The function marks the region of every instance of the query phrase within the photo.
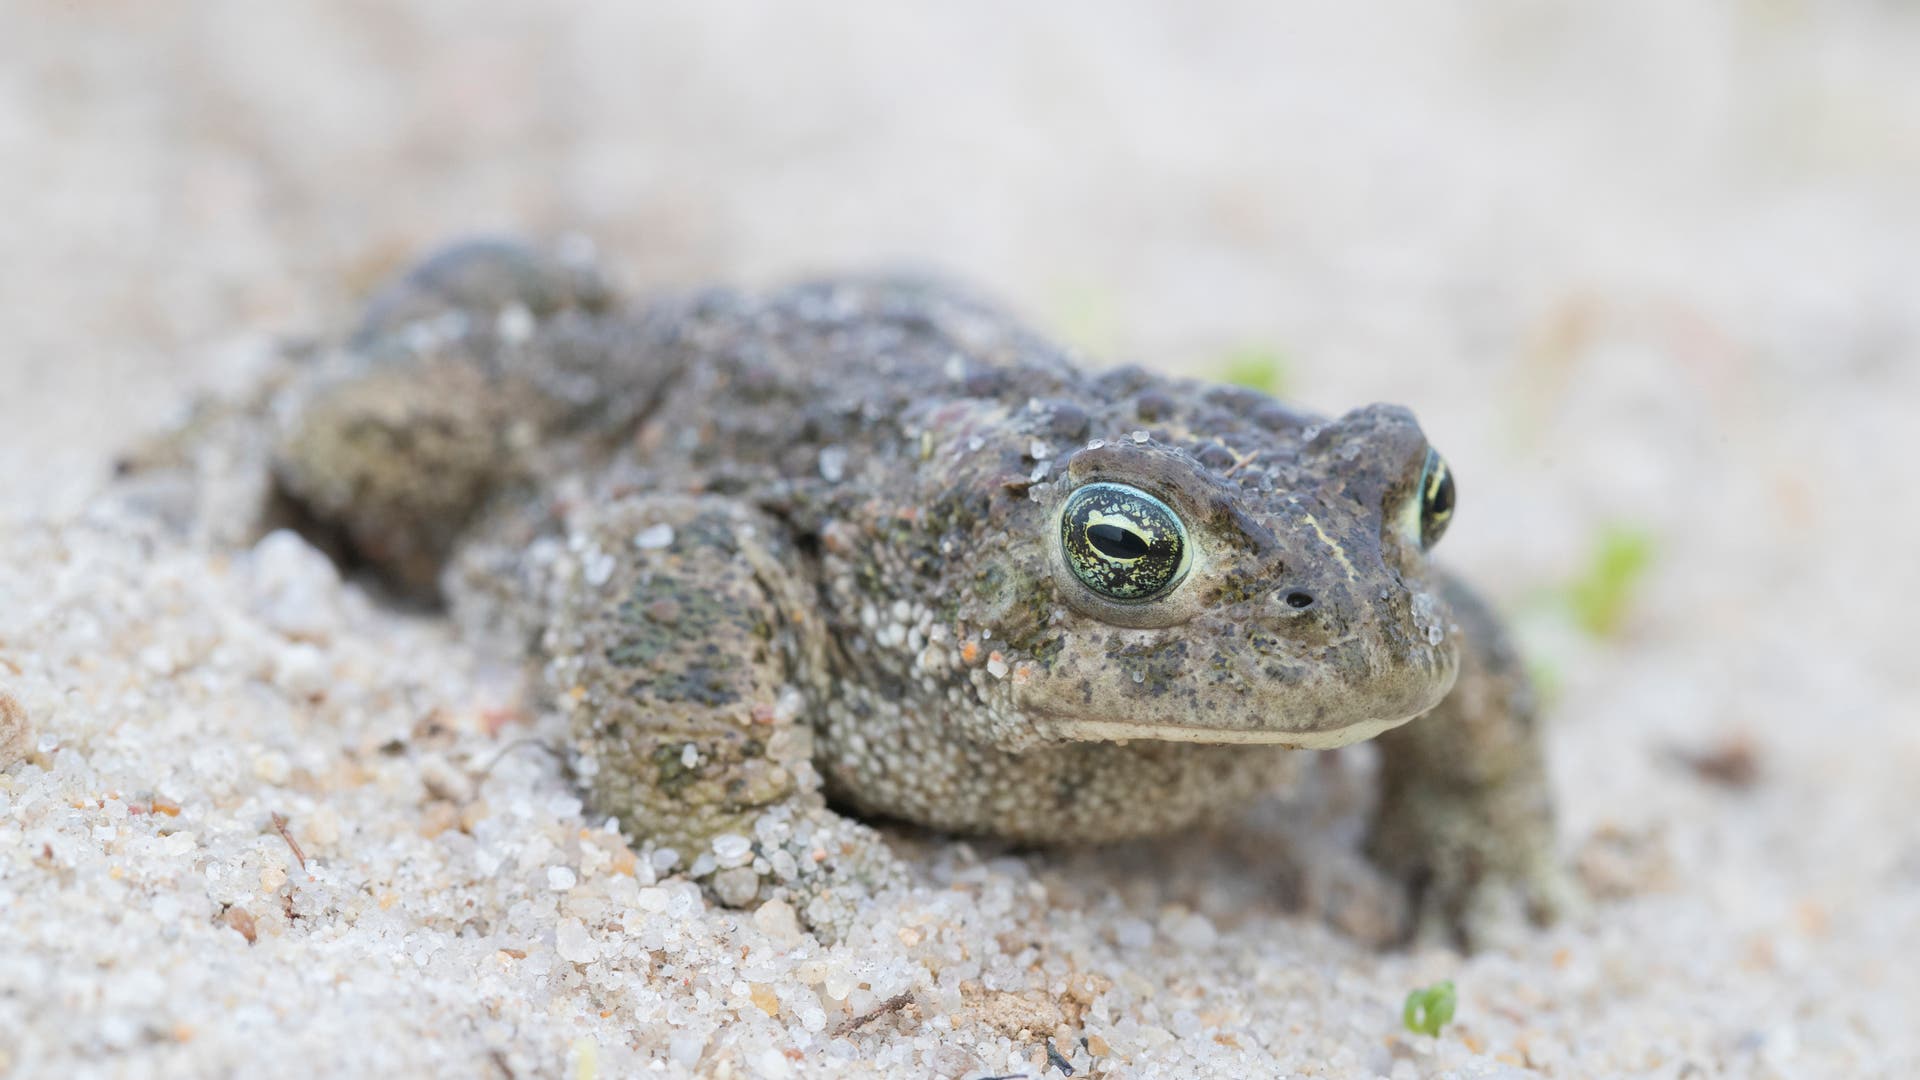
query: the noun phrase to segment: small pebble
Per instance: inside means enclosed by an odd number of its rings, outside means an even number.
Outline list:
[[[1217,943],[1219,935],[1212,922],[1202,915],[1195,913],[1169,919],[1164,927],[1171,942],[1184,949],[1197,950],[1209,948]]]
[[[560,921],[555,932],[556,951],[562,959],[575,963],[586,963],[597,959],[600,953],[599,946],[580,919],[567,918]]]
[[[848,460],[848,452],[844,447],[830,446],[821,450],[819,456],[819,471],[822,478],[830,483],[838,483],[844,478],[846,465]]]
[[[748,838],[735,834],[727,834],[716,838],[712,843],[712,850],[717,863],[722,867],[731,868],[745,865],[752,857],[752,843]]]
[[[1143,919],[1135,918],[1122,918],[1114,924],[1113,931],[1116,942],[1121,948],[1131,950],[1146,949],[1152,945],[1155,935],[1153,927]]]
[[[668,1039],[668,1056],[674,1063],[689,1069],[698,1064],[707,1043],[707,1035],[698,1032],[682,1030],[670,1035]]]
[[[241,935],[249,945],[257,942],[257,926],[255,918],[246,909],[238,907],[230,907],[221,915],[221,922]]]
[[[327,657],[318,647],[303,642],[288,645],[274,653],[272,678],[275,686],[292,698],[309,698],[322,692],[330,681]]]
[[[275,751],[266,751],[253,758],[253,772],[256,777],[270,784],[284,783],[290,774],[290,765],[285,755]]]
[[[287,638],[324,643],[334,635],[341,621],[338,606],[341,584],[338,570],[330,560],[297,533],[282,528],[263,537],[248,554],[244,566],[252,607],[269,627]]]
[[[712,885],[715,895],[724,904],[731,907],[741,907],[751,902],[758,893],[760,878],[750,867],[737,867],[719,871],[712,877]]]
[[[636,534],[633,541],[636,548],[643,550],[660,550],[671,546],[675,537],[675,530],[671,524],[661,523],[645,528]]]
[[[762,904],[754,913],[753,920],[757,928],[774,940],[789,944],[799,942],[802,934],[795,909],[784,900],[774,899]]]
[[[502,308],[496,317],[495,326],[496,333],[505,341],[512,344],[521,344],[531,337],[535,327],[535,321],[531,312],[523,303],[512,303]]]

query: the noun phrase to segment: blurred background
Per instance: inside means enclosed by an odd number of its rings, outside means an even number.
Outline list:
[[[1913,605],[1920,596],[1920,434],[1920,4],[1890,0],[1324,5],[1235,0],[1184,3],[647,5],[315,0],[273,4],[9,0],[0,19],[0,516],[70,510],[99,484],[118,445],[169,420],[196,389],[236,384],[276,336],[329,331],[371,284],[428,245],[476,229],[589,235],[632,289],[723,280],[762,284],[834,268],[911,261],[970,277],[1091,357],[1251,382],[1328,412],[1380,399],[1412,405],[1461,478],[1462,514],[1443,549],[1518,618],[1556,707],[1556,762],[1572,848],[1608,832],[1660,836],[1689,917],[1730,933],[1786,925],[1810,944],[1768,954],[1813,999],[1829,981],[1895,980],[1884,944],[1920,933],[1920,839],[1909,792],[1920,767]]]

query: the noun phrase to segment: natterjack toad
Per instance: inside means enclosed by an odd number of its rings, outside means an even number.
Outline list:
[[[940,284],[895,278],[833,280],[754,296],[725,290],[620,303],[586,261],[503,242],[468,242],[435,255],[384,291],[345,347],[285,395],[274,468],[278,489],[403,591],[443,595],[474,632],[512,641],[536,659],[544,704],[566,713],[589,802],[639,840],[672,850],[730,904],[789,894],[822,926],[836,921],[831,881],[896,873],[878,838],[826,807],[1032,843],[1092,843],[1163,832],[1236,809],[1288,779],[1299,754],[1379,738],[1384,786],[1369,844],[1378,863],[1416,889],[1423,925],[1476,937],[1513,911],[1550,915],[1560,894],[1533,701],[1517,660],[1485,606],[1429,560],[1454,511],[1454,478],[1407,410],[1378,404],[1325,420],[1249,390],[1164,377],[1131,367],[1091,371],[996,310]]]

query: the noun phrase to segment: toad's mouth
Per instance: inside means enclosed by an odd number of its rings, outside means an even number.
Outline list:
[[[1212,744],[1271,745],[1310,750],[1331,750],[1367,740],[1410,721],[1427,710],[1404,716],[1362,720],[1337,727],[1319,730],[1219,728],[1147,722],[1077,718],[1057,718],[1051,725],[1065,740],[1086,742],[1118,742],[1142,740]]]

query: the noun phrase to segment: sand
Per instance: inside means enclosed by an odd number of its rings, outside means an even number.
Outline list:
[[[754,16],[709,5],[20,4],[0,18],[0,936],[0,1075],[995,1076],[1087,1076],[1904,1076],[1920,1071],[1919,671],[1911,660],[1920,505],[1910,494],[1920,367],[1920,16],[1893,4],[1519,5],[1371,14],[1271,3],[967,5],[929,13],[878,5],[788,5]],[[1028,853],[895,831],[920,877],[832,946],[802,935],[783,906],[726,912],[588,817],[545,742],[559,733],[431,616],[393,611],[291,534],[250,535],[220,513],[178,530],[104,496],[114,453],[209,389],[239,388],[279,340],[333,330],[372,281],[441,237],[488,228],[591,235],[632,289],[912,261],[966,274],[1096,357],[1215,374],[1235,355],[1278,356],[1287,395],[1331,412],[1376,399],[1412,404],[1461,477],[1463,508],[1441,551],[1509,610],[1549,690],[1563,849],[1594,900],[1567,923],[1479,954],[1375,948],[1352,849],[1365,753],[1331,762],[1315,799],[1259,804],[1229,829],[1100,851]],[[1406,992],[1445,978],[1459,987],[1458,1017],[1435,1038],[1400,1026]],[[1647,571],[1599,602],[1570,600],[1606,546],[1646,552]]]

